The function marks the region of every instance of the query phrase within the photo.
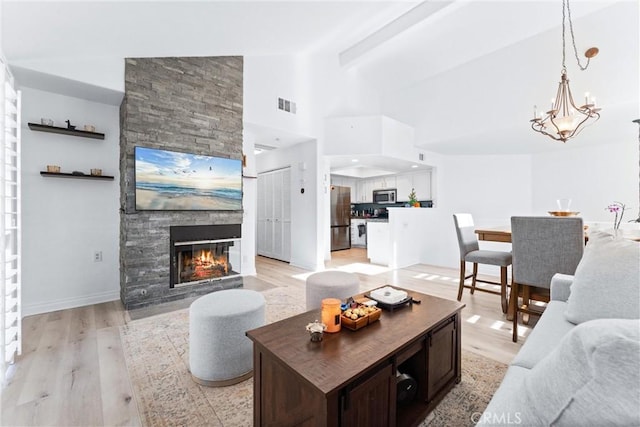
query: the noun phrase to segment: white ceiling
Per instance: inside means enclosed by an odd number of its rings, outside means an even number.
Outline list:
[[[25,63],[42,58],[81,59],[112,56],[123,57],[286,54],[317,51],[334,52],[348,68],[353,69],[380,91],[384,114],[415,127],[419,147],[447,154],[522,154],[545,150],[557,143],[528,129],[533,104],[546,105],[555,94],[561,66],[561,0],[474,0],[466,0],[419,3],[415,1],[192,1],[28,1],[2,0],[2,49],[9,62]],[[614,129],[616,138],[637,137],[637,129],[622,124],[639,117],[640,83],[639,2],[635,0],[571,1],[578,52],[596,44],[601,52],[585,72],[579,71],[569,43],[567,49],[567,71],[576,97],[588,90],[597,97],[603,109],[601,121],[580,135],[580,144],[608,143]],[[283,147],[309,138],[253,126],[258,141],[275,141]],[[381,159],[372,156],[358,163],[371,169],[367,173],[379,168]],[[346,170],[351,158],[335,158],[331,168]],[[393,165],[387,161],[387,169],[407,169],[411,164]]]

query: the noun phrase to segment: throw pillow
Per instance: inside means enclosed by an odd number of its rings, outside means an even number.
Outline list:
[[[524,379],[521,391],[513,395],[522,411],[520,418],[524,425],[583,426],[640,426],[640,344],[640,320],[610,319],[601,319],[582,323],[569,332],[555,349],[533,367]]]
[[[593,239],[591,237],[580,262],[577,267],[572,285],[565,316],[568,321],[576,324],[590,320],[605,318],[613,318],[636,319],[640,318],[640,243],[622,238],[614,238],[595,235]]]

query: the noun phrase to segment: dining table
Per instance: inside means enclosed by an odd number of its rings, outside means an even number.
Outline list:
[[[498,242],[511,243],[511,228],[507,224],[502,226],[477,228],[473,231],[478,235],[478,240]],[[623,229],[615,230],[612,229],[608,230],[602,230],[604,231],[613,234],[621,235],[623,238],[640,242],[640,229]],[[585,227],[585,244],[588,240],[589,226]]]

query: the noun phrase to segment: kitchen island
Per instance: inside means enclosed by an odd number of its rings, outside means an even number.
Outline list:
[[[422,262],[422,257],[425,253],[425,245],[428,240],[427,233],[427,224],[432,223],[435,215],[435,209],[429,208],[408,208],[399,207],[395,208],[388,208],[388,222],[367,221],[367,255],[371,263],[387,266],[394,269],[407,267]]]

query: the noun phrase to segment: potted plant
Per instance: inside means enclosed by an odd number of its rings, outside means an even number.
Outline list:
[[[417,201],[417,196],[413,187],[412,190],[409,194],[409,205],[415,207],[420,207],[420,204],[418,200]]]

